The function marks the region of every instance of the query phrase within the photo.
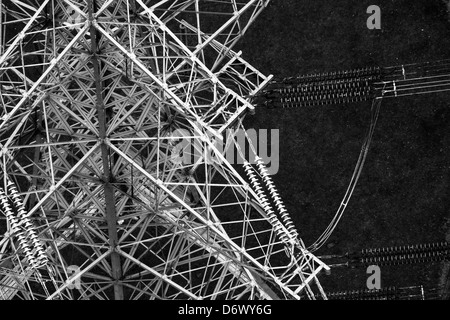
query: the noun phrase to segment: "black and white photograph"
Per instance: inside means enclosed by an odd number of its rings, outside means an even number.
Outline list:
[[[0,0],[0,300],[142,300],[143,305],[180,319],[222,318],[238,316],[277,317],[284,311],[302,309],[302,300],[357,300],[363,307],[362,300],[450,300],[450,1],[446,0],[315,0]],[[310,309],[326,309],[327,301]]]

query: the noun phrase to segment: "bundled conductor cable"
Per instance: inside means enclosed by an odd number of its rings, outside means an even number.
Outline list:
[[[261,91],[255,102],[258,105],[264,105],[270,108],[289,108],[344,104],[352,102],[365,101],[373,99],[394,98],[405,96],[426,94],[450,91],[450,60],[436,61],[381,68],[377,67],[316,74],[303,75],[295,77],[289,77],[271,81],[267,89]]]
[[[414,286],[410,287],[387,287],[379,289],[372,289],[352,290],[333,292],[327,292],[326,294],[329,300],[408,300],[412,299],[416,300],[418,299],[425,300],[425,294],[423,286]]]
[[[446,242],[439,242],[440,243],[417,244],[419,245],[402,246],[379,248],[374,248],[364,249],[358,254],[352,256],[352,264],[366,266],[374,264],[381,265],[397,265],[430,262],[441,261],[450,259],[450,243]]]
[[[375,97],[374,82],[379,81],[381,74],[380,68],[367,68],[361,69],[345,71],[286,78],[277,81],[273,81],[267,90],[263,90],[262,94],[266,100],[262,103],[269,107],[277,107],[288,108],[348,103],[369,100]]]

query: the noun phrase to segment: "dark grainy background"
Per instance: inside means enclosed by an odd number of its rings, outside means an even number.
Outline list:
[[[379,121],[361,178],[342,220],[329,240],[335,246],[322,248],[317,254],[341,254],[367,248],[445,241],[450,202],[449,176],[450,162],[450,124],[449,92],[422,96],[383,100]],[[341,1],[319,0],[314,1],[283,0],[271,2],[235,49],[242,50],[244,58],[264,73],[281,77],[373,66],[389,66],[450,58],[450,23],[446,5],[443,0],[373,1],[351,0]],[[338,208],[352,174],[370,118],[370,103],[358,103],[347,105],[278,110],[259,108],[255,116],[246,118],[246,127],[280,129],[280,168],[274,179],[306,245],[311,244],[323,232]],[[381,268],[382,287],[424,285],[426,289],[438,286],[443,264],[435,263]],[[367,276],[364,269],[334,269],[330,276],[321,276],[320,280],[327,291],[365,288]],[[366,28],[367,6],[375,4],[381,8],[381,30],[370,30]]]

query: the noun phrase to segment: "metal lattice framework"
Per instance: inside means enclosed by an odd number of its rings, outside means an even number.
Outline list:
[[[225,1],[206,1],[86,0],[82,1],[56,0],[0,0],[1,13],[0,92],[1,106],[0,117],[0,211],[0,299],[290,299],[326,297],[317,279],[318,273],[327,266],[306,250],[260,158],[254,167],[245,161],[246,179],[242,169],[228,162],[216,141],[227,141],[227,147],[233,148],[236,132],[243,130],[242,119],[253,107],[250,100],[269,80],[231,49],[269,0]],[[193,142],[199,155],[192,163],[180,159],[174,151],[180,140]]]

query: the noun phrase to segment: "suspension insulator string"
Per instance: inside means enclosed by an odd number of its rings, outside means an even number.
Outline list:
[[[270,203],[258,178],[256,170],[253,167],[246,159],[238,143],[233,139],[235,143],[237,150],[244,161],[243,167],[246,173],[255,192],[260,199],[257,199],[268,216],[270,224],[272,225],[273,229],[280,239],[286,246],[285,247],[286,255],[294,260],[294,247],[296,243],[296,240],[292,238],[292,236],[288,229],[282,224],[278,217],[275,213]],[[243,130],[245,137],[249,144],[249,149],[255,157],[255,161],[258,157],[259,159],[257,151],[250,138],[245,130]],[[239,120],[241,125],[242,125],[242,120]],[[291,263],[295,262],[292,259]]]
[[[26,212],[25,207],[21,198],[13,182],[8,181],[8,190],[10,193],[18,213],[18,217],[22,222],[24,226],[26,236],[33,245],[35,254],[38,256],[32,261],[35,261],[35,267],[39,267],[46,264],[48,260],[46,255],[42,244],[38,238],[36,231],[30,219],[26,216]]]
[[[285,245],[285,251],[287,256],[291,258],[291,263],[295,262],[294,261],[294,248],[295,242],[290,238],[292,238],[288,230],[283,225],[275,213],[264,191],[258,178],[256,170],[253,167],[247,160],[238,143],[233,139],[235,143],[236,148],[238,152],[244,161],[243,167],[250,181],[250,184],[257,196],[257,200],[264,210],[268,216],[268,221],[272,226],[275,233],[279,238]],[[258,157],[256,148],[254,147],[252,142],[250,138],[245,130],[243,130],[249,145],[251,151],[255,156],[255,158]],[[239,120],[241,125],[242,120]]]
[[[291,218],[289,213],[286,209],[284,204],[278,192],[262,159],[258,156],[256,156],[255,160],[261,176],[267,187],[280,216],[285,226],[289,232],[290,237],[294,242],[298,238],[299,234]]]
[[[29,218],[26,215],[25,207],[21,198],[13,182],[7,179],[7,189],[10,199],[9,199],[4,190],[0,187],[0,198],[1,204],[10,225],[11,234],[15,234],[19,243],[19,248],[21,248],[25,255],[25,257],[29,264],[33,268],[38,268],[47,263],[48,259],[43,248],[42,244],[39,240],[33,225]],[[12,209],[13,206],[15,210]]]
[[[19,244],[19,246],[22,250],[28,263],[34,267],[36,260],[33,255],[33,250],[26,238],[19,222],[16,217],[9,203],[8,199],[3,190],[0,189],[0,198],[2,205],[3,211],[5,212],[6,216],[11,228],[10,229],[12,234],[16,234]]]
[[[258,196],[257,200],[268,216],[268,220],[273,227],[274,231],[278,235],[282,242],[286,244],[289,243],[289,238],[283,230],[283,226],[274,212],[274,211],[266,196],[266,195],[255,173],[253,168],[249,162],[245,161],[243,165],[246,173],[250,181],[251,186],[257,195]]]

